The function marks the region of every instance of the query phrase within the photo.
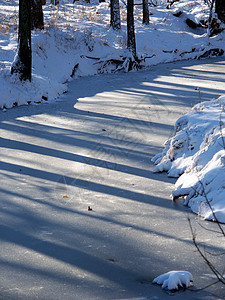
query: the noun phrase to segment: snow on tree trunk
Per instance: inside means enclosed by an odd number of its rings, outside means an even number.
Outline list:
[[[30,0],[20,0],[19,3],[19,22],[18,45],[18,50],[11,68],[11,74],[16,73],[20,74],[19,75],[20,80],[27,80],[31,81],[31,64],[32,66],[31,59],[31,9]]]
[[[127,49],[131,52],[134,57],[136,57],[136,44],[135,37],[134,20],[134,15],[133,11],[134,9],[134,1],[132,0],[128,0],[127,3]]]
[[[215,3],[215,12],[217,13],[218,17],[221,21],[225,23],[225,0],[216,0]]]
[[[142,2],[143,6],[143,24],[148,25],[149,23],[149,13],[148,0],[143,0],[143,4]]]
[[[121,29],[120,12],[119,0],[111,0],[110,9],[111,15],[111,19],[110,24],[113,30],[117,30]]]
[[[44,22],[42,6],[42,0],[32,0],[31,12],[32,16],[32,29],[44,29]]]

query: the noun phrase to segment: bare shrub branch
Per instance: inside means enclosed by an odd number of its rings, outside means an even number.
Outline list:
[[[207,257],[205,253],[202,250],[196,240],[196,233],[193,228],[192,225],[190,218],[189,216],[188,219],[188,220],[192,236],[192,238],[194,245],[196,248],[198,252],[214,274],[217,277],[218,281],[216,282],[220,282],[225,285],[225,279],[223,273],[220,272],[210,261]]]

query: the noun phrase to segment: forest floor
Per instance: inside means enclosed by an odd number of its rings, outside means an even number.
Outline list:
[[[216,280],[197,252],[193,244],[187,219],[189,215],[197,232],[198,240],[205,243],[206,250],[224,252],[225,248],[214,232],[203,230],[200,223],[210,230],[216,228],[214,223],[201,220],[179,201],[172,202],[170,196],[175,181],[162,173],[153,173],[152,157],[162,150],[162,144],[172,134],[175,121],[199,101],[199,93],[195,86],[201,87],[201,101],[209,100],[225,93],[224,58],[217,59],[180,62],[155,66],[148,70],[137,72],[80,78],[70,82],[68,88],[68,93],[61,96],[54,102],[47,102],[40,105],[21,106],[0,114],[0,139],[1,151],[0,170],[1,184],[0,237],[1,241],[0,254],[0,299],[14,300],[47,299],[170,299],[224,299],[225,287],[218,284],[201,291],[196,291]],[[173,294],[152,283],[154,277],[172,270],[189,270],[194,276],[194,287]],[[213,261],[216,266],[223,265],[223,256],[216,256]],[[210,74],[217,77],[216,81],[212,81]]]

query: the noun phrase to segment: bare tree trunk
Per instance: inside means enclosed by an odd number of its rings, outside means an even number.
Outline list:
[[[225,23],[225,0],[216,0],[215,3],[215,12],[217,13],[218,17],[221,21]]]
[[[148,25],[149,23],[149,13],[148,0],[142,0],[143,2],[143,24]]]
[[[32,29],[44,29],[44,22],[42,6],[42,0],[32,0],[31,12],[32,18]]]
[[[136,44],[135,37],[134,20],[134,16],[133,12],[134,8],[134,0],[128,0],[127,3],[127,48],[132,54],[136,59]]]
[[[51,4],[56,5],[58,5],[59,4],[59,0],[51,0]]]
[[[18,73],[21,81],[23,80],[27,80],[31,81],[31,73],[32,61],[31,56],[32,58],[31,49],[31,9],[30,0],[19,0],[19,22],[18,45],[18,50],[11,68],[11,74],[16,73]]]
[[[113,30],[117,30],[121,29],[120,12],[119,0],[111,0],[110,7],[111,19],[110,24]]]

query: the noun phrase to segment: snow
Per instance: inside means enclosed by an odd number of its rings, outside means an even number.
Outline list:
[[[158,283],[156,284],[162,285],[162,288],[168,288],[168,290],[176,290],[180,288],[178,287],[183,287],[184,285],[187,289],[189,287],[191,282],[193,282],[193,277],[191,273],[186,271],[171,271],[156,277],[153,281],[153,283]]]
[[[225,223],[225,195],[224,188],[225,140],[224,116],[225,96],[201,103],[201,93],[207,89],[209,99],[212,92],[224,91],[213,69],[207,79],[201,79],[201,69],[180,68],[179,73],[174,66],[169,75],[162,72],[169,68],[165,63],[209,56],[211,49],[218,49],[223,54],[225,32],[210,38],[206,28],[191,29],[186,23],[187,18],[197,23],[208,19],[209,9],[204,0],[198,1],[179,0],[168,10],[165,1],[158,1],[158,7],[150,7],[150,26],[142,26],[141,6],[135,6],[135,24],[138,55],[144,68],[153,68],[151,73],[104,76],[104,81],[97,76],[95,81],[86,76],[116,72],[116,66],[105,61],[112,59],[122,59],[121,70],[127,72],[127,64],[125,6],[121,3],[122,29],[116,32],[109,28],[109,3],[60,1],[60,5],[56,7],[48,4],[44,7],[45,21],[45,30],[32,32],[33,67],[31,83],[19,81],[16,75],[10,76],[10,67],[17,49],[17,27],[18,1],[0,0],[0,82],[1,88],[0,103],[2,123],[1,138],[2,147],[1,152],[3,215],[1,219],[6,229],[2,235],[2,253],[7,255],[2,276],[3,284],[18,289],[18,283],[25,282],[25,289],[44,289],[40,297],[49,291],[49,281],[57,299],[68,293],[79,295],[81,300],[94,295],[96,299],[111,299],[112,294],[119,299],[142,299],[143,289],[137,282],[142,274],[148,282],[166,264],[172,264],[174,269],[183,266],[194,270],[199,257],[193,259],[189,230],[183,228],[184,220],[183,211],[165,198],[171,190],[171,180],[151,172],[149,156],[158,153],[162,140],[167,137],[175,117],[188,111],[192,99],[187,98],[191,89],[195,90],[200,103],[194,106],[192,112],[182,116],[176,122],[173,136],[166,142],[164,151],[154,156],[155,172],[168,172],[169,177],[179,177],[172,193],[172,198],[185,197],[184,203],[208,221],[216,219]],[[171,290],[184,285],[188,287],[192,278],[191,273],[183,271],[172,271],[158,277],[153,281]],[[30,104],[29,108],[20,107],[13,117],[9,108]],[[11,258],[11,267],[18,277],[12,277],[6,266]],[[158,298],[153,286],[148,293],[153,300]],[[197,272],[203,283],[205,278],[200,264]],[[67,278],[69,271],[71,283],[64,283],[61,278]],[[222,248],[220,241],[214,241],[218,249]],[[28,253],[33,266],[29,271]],[[185,99],[185,105],[178,104],[180,99]],[[175,72],[178,81],[173,85]],[[30,293],[21,289],[18,294]],[[127,79],[127,86],[119,84]],[[43,101],[43,106],[32,106]],[[183,257],[188,255],[189,259],[184,261]],[[173,104],[169,97],[176,100]]]
[[[10,67],[16,54],[17,43],[18,1],[8,1],[0,0],[1,18],[2,23],[0,33],[0,81],[1,87],[0,108],[5,109],[18,105],[24,105],[28,103],[37,103],[55,99],[61,94],[67,91],[67,84],[73,74],[74,78],[102,73],[115,72],[116,66],[110,63],[105,64],[106,60],[114,58],[119,59],[129,56],[126,49],[126,9],[123,1],[121,5],[121,30],[116,32],[109,28],[109,2],[98,3],[97,1],[72,3],[68,0],[60,1],[60,5],[56,6],[47,3],[44,7],[45,31],[33,31],[32,36],[33,64],[32,74],[33,78],[32,83],[20,83],[16,75],[10,76]],[[199,27],[195,29],[190,28],[186,23],[186,19],[188,18],[198,23],[203,20],[207,20],[210,11],[204,0],[198,1],[189,1],[181,0],[167,9],[166,1],[158,1],[158,7],[150,6],[150,25],[145,27],[142,23],[142,14],[140,5],[135,6],[135,21],[137,48],[138,57],[144,59],[141,66],[148,67],[160,63],[169,62],[178,60],[198,58],[211,49],[225,49],[223,41],[225,33],[209,38],[207,34],[207,29]],[[127,71],[126,60],[120,69]],[[176,16],[177,12],[183,12],[180,16]]]
[[[216,217],[220,222],[225,223],[225,187],[224,182],[225,160],[225,129],[224,125],[225,121],[224,109],[225,101],[225,96],[222,96],[217,99],[200,103],[194,106],[191,112],[178,119],[176,123],[173,136],[166,142],[166,146],[163,152],[152,158],[152,161],[157,165],[153,171],[158,172],[167,171],[169,176],[174,177],[179,177],[175,185],[175,190],[171,193],[174,199],[181,196],[185,196],[184,203],[190,207],[193,211],[208,220],[215,220]]]

